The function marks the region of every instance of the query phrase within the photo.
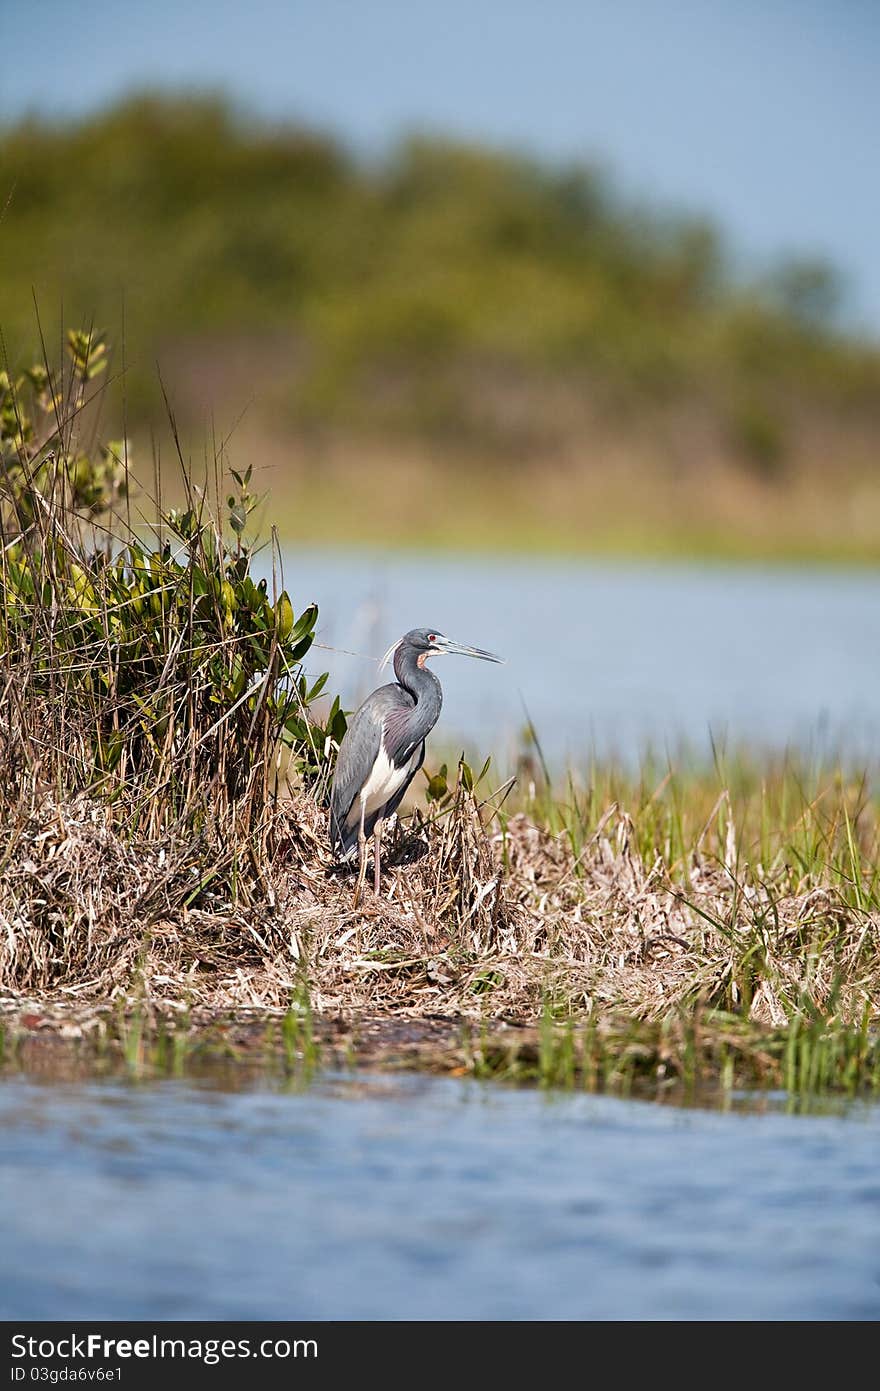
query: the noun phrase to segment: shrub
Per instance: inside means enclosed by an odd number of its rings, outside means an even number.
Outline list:
[[[100,789],[111,812],[152,835],[182,823],[194,827],[226,820],[235,833],[255,833],[261,825],[274,765],[284,749],[301,777],[311,781],[326,774],[329,754],[346,723],[336,700],[322,726],[309,708],[324,688],[326,675],[308,685],[301,662],[312,644],[318,615],[314,604],[296,614],[287,592],[275,593],[251,575],[255,549],[243,537],[255,502],[249,490],[251,472],[231,472],[234,486],[223,509],[210,509],[206,493],[184,477],[185,507],[160,514],[145,539],[137,536],[123,514],[128,498],[128,452],[125,443],[86,447],[82,441],[89,386],[106,369],[107,347],[100,335],[74,332],[67,337],[67,361],[52,371],[46,362],[0,382],[0,527],[0,657],[2,677],[2,738],[9,793],[26,797],[47,786],[66,796]]]

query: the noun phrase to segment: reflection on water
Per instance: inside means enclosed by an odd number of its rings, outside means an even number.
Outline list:
[[[582,1095],[548,1095],[454,1079],[370,1077],[356,1085],[331,1076],[307,1092],[283,1093],[263,1088],[230,1092],[178,1080],[137,1086],[108,1081],[56,1087],[16,1078],[0,1082],[1,1318],[538,1318],[873,1319],[880,1315],[880,1107],[853,1106],[842,1115],[790,1116],[778,1111],[721,1114]]]
[[[298,550],[285,555],[285,581],[299,609],[314,599],[321,611],[320,640],[334,647],[376,656],[409,627],[437,624],[447,635],[499,652],[509,660],[503,669],[455,658],[438,665],[447,696],[437,738],[463,737],[503,754],[515,747],[527,708],[551,757],[582,759],[594,751],[636,759],[648,743],[661,753],[685,743],[705,751],[711,730],[718,740],[779,748],[794,744],[813,754],[843,750],[859,758],[880,748],[880,723],[876,695],[880,680],[880,577],[870,572],[619,564],[441,557],[385,557],[365,553]],[[332,685],[351,706],[377,683],[376,667],[365,659],[315,651],[308,659],[313,670],[331,669]]]

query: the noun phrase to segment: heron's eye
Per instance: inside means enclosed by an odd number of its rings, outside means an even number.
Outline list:
[[[429,643],[433,644],[436,642],[437,634],[429,634],[428,639]]]

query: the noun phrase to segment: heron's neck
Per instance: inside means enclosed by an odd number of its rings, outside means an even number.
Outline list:
[[[436,675],[425,665],[418,665],[417,654],[410,650],[398,650],[394,659],[394,669],[398,682],[414,699],[426,733],[431,729],[439,716],[442,704],[442,687]]]

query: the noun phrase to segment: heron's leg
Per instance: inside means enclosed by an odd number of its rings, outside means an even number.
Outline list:
[[[374,892],[377,897],[380,892],[380,856],[381,834],[383,823],[381,817],[376,823],[373,834],[374,842]]]
[[[366,839],[364,829],[365,811],[366,803],[364,798],[361,803],[361,809],[358,836],[359,870],[354,899],[354,908],[358,907],[362,893],[366,874]]]

